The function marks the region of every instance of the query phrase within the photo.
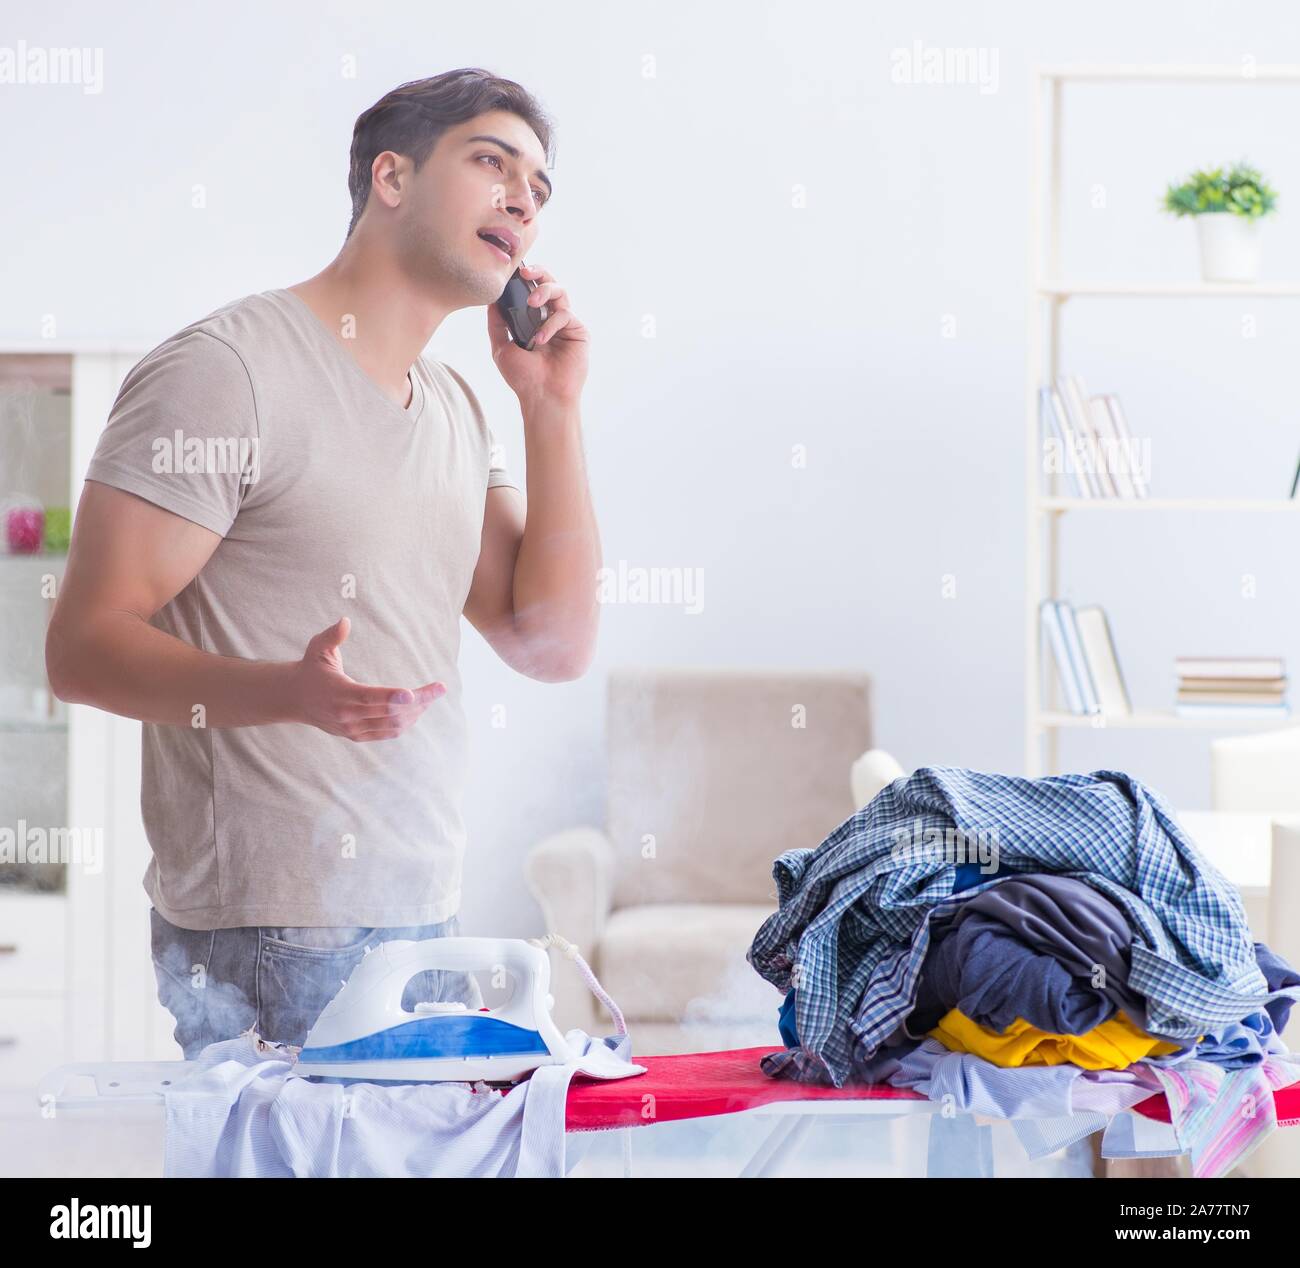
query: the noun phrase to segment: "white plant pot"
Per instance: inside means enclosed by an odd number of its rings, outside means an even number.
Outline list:
[[[1202,214],[1195,217],[1199,242],[1202,279],[1207,282],[1252,282],[1258,275],[1260,259],[1259,220],[1228,212]]]

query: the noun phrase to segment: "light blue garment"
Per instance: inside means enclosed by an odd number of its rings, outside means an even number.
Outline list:
[[[1107,1126],[1103,1136],[1100,1153],[1104,1159],[1127,1159],[1178,1156],[1185,1152],[1172,1123],[1161,1122],[1133,1112],[1124,1112],[1115,1116]]]
[[[1033,1162],[1048,1157],[1100,1131],[1107,1131],[1110,1123],[1103,1114],[1096,1112],[1077,1112],[1071,1115],[1034,1119],[1016,1119],[1012,1121],[1012,1127],[1028,1158]]]
[[[936,1040],[928,1038],[893,1063],[885,1082],[918,1092],[939,1104],[943,1113],[975,1113],[1010,1120],[1031,1161],[1051,1155],[1104,1128],[1113,1115],[1148,1098],[1157,1087],[1126,1071],[1086,1071],[1075,1065],[1001,1068],[974,1054],[951,1052]],[[877,1056],[874,1071],[890,1069]]]
[[[169,1177],[563,1177],[568,1169],[565,1125],[568,1084],[576,1072],[613,1080],[645,1072],[645,1067],[630,1063],[630,1039],[595,1039],[574,1028],[564,1038],[580,1058],[567,1064],[543,1066],[506,1092],[467,1083],[397,1084],[317,1082],[293,1072],[293,1057],[287,1048],[263,1043],[253,1032],[206,1047],[194,1062],[194,1072],[165,1090],[164,1174]]]
[[[1262,1062],[1266,1054],[1289,1051],[1276,1034],[1268,1014],[1261,1011],[1205,1035],[1195,1049],[1195,1058],[1219,1064],[1228,1069],[1238,1069]]]
[[[1161,796],[1123,772],[1104,771],[1030,779],[951,768],[926,767],[896,781],[831,833],[817,848],[786,851],[774,863],[779,909],[761,925],[746,956],[756,970],[784,992],[794,987],[799,1048],[766,1055],[761,1066],[770,1075],[843,1085],[855,1058],[868,1058],[914,1006],[918,975],[929,944],[929,917],[1002,880],[992,879],[953,895],[957,867],[986,852],[1002,873],[1052,872],[1085,881],[1115,902],[1133,925],[1131,987],[1148,1001],[1147,1031],[1159,1037],[1189,1040],[1257,1011],[1274,998],[1300,998],[1300,986],[1270,994],[1256,959],[1240,898],[1235,888],[1194,848]]]
[[[970,1114],[954,1115],[939,1113],[932,1115],[929,1127],[927,1151],[927,1176],[931,1178],[994,1178],[992,1129],[988,1125],[978,1124]]]
[[[1158,1081],[1164,1093],[1174,1131],[1183,1150],[1189,1154],[1192,1176],[1207,1179],[1227,1174],[1249,1156],[1277,1126],[1275,1091],[1300,1079],[1300,1058],[1287,1052],[1266,1055],[1260,1063],[1232,1070],[1217,1064],[1193,1060],[1166,1067],[1154,1062],[1146,1068]]]
[[[1300,1059],[1289,1053],[1267,1054],[1260,1063],[1235,1070],[1194,1059],[1189,1048],[1162,1058],[1137,1062],[1124,1070],[1085,1070],[1073,1065],[1003,1068],[973,1054],[951,1052],[929,1037],[900,1058],[875,1057],[872,1069],[893,1086],[908,1088],[939,1104],[946,1114],[974,1113],[1010,1120],[1029,1157],[1036,1161],[1105,1128],[1103,1143],[1106,1157],[1139,1157],[1189,1153],[1194,1176],[1222,1176],[1246,1158],[1277,1125],[1273,1092],[1300,1079]],[[1130,1124],[1109,1131],[1114,1118],[1162,1091],[1170,1107],[1172,1126],[1165,1134]],[[1166,1148],[1171,1133],[1177,1148]],[[1236,1130],[1244,1119],[1248,1130]]]
[[[1076,1065],[1001,1067],[971,1053],[951,1052],[935,1039],[928,1038],[896,1061],[896,1068],[886,1080],[893,1086],[912,1089],[957,1111],[978,1113],[1005,1119],[1062,1117],[1081,1109],[1102,1111],[1108,1116],[1149,1096],[1159,1088],[1123,1070],[1087,1071]]]

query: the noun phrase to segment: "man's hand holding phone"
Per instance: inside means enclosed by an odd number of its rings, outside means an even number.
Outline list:
[[[566,406],[576,405],[587,376],[589,333],[570,308],[567,294],[548,270],[522,264],[518,270],[519,277],[536,284],[525,301],[531,307],[547,306],[550,314],[535,334],[531,352],[513,342],[506,319],[497,303],[487,305],[488,329],[494,362],[524,408],[546,404]]]

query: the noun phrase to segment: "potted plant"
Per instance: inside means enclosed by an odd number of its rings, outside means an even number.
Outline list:
[[[1223,167],[1195,171],[1183,184],[1169,186],[1164,197],[1164,209],[1179,217],[1195,216],[1199,240],[1202,278],[1208,282],[1254,281],[1257,276],[1260,256],[1259,221],[1275,209],[1277,192],[1267,185],[1258,171],[1241,161],[1225,171]]]

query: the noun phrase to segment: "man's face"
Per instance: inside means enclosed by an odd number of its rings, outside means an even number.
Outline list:
[[[507,111],[491,111],[444,132],[422,169],[412,178],[411,197],[403,199],[402,214],[397,223],[399,257],[412,277],[469,306],[495,302],[514,270],[522,263],[538,234],[539,211],[551,195],[540,139],[523,119]],[[504,237],[508,254],[479,236],[495,230]]]

